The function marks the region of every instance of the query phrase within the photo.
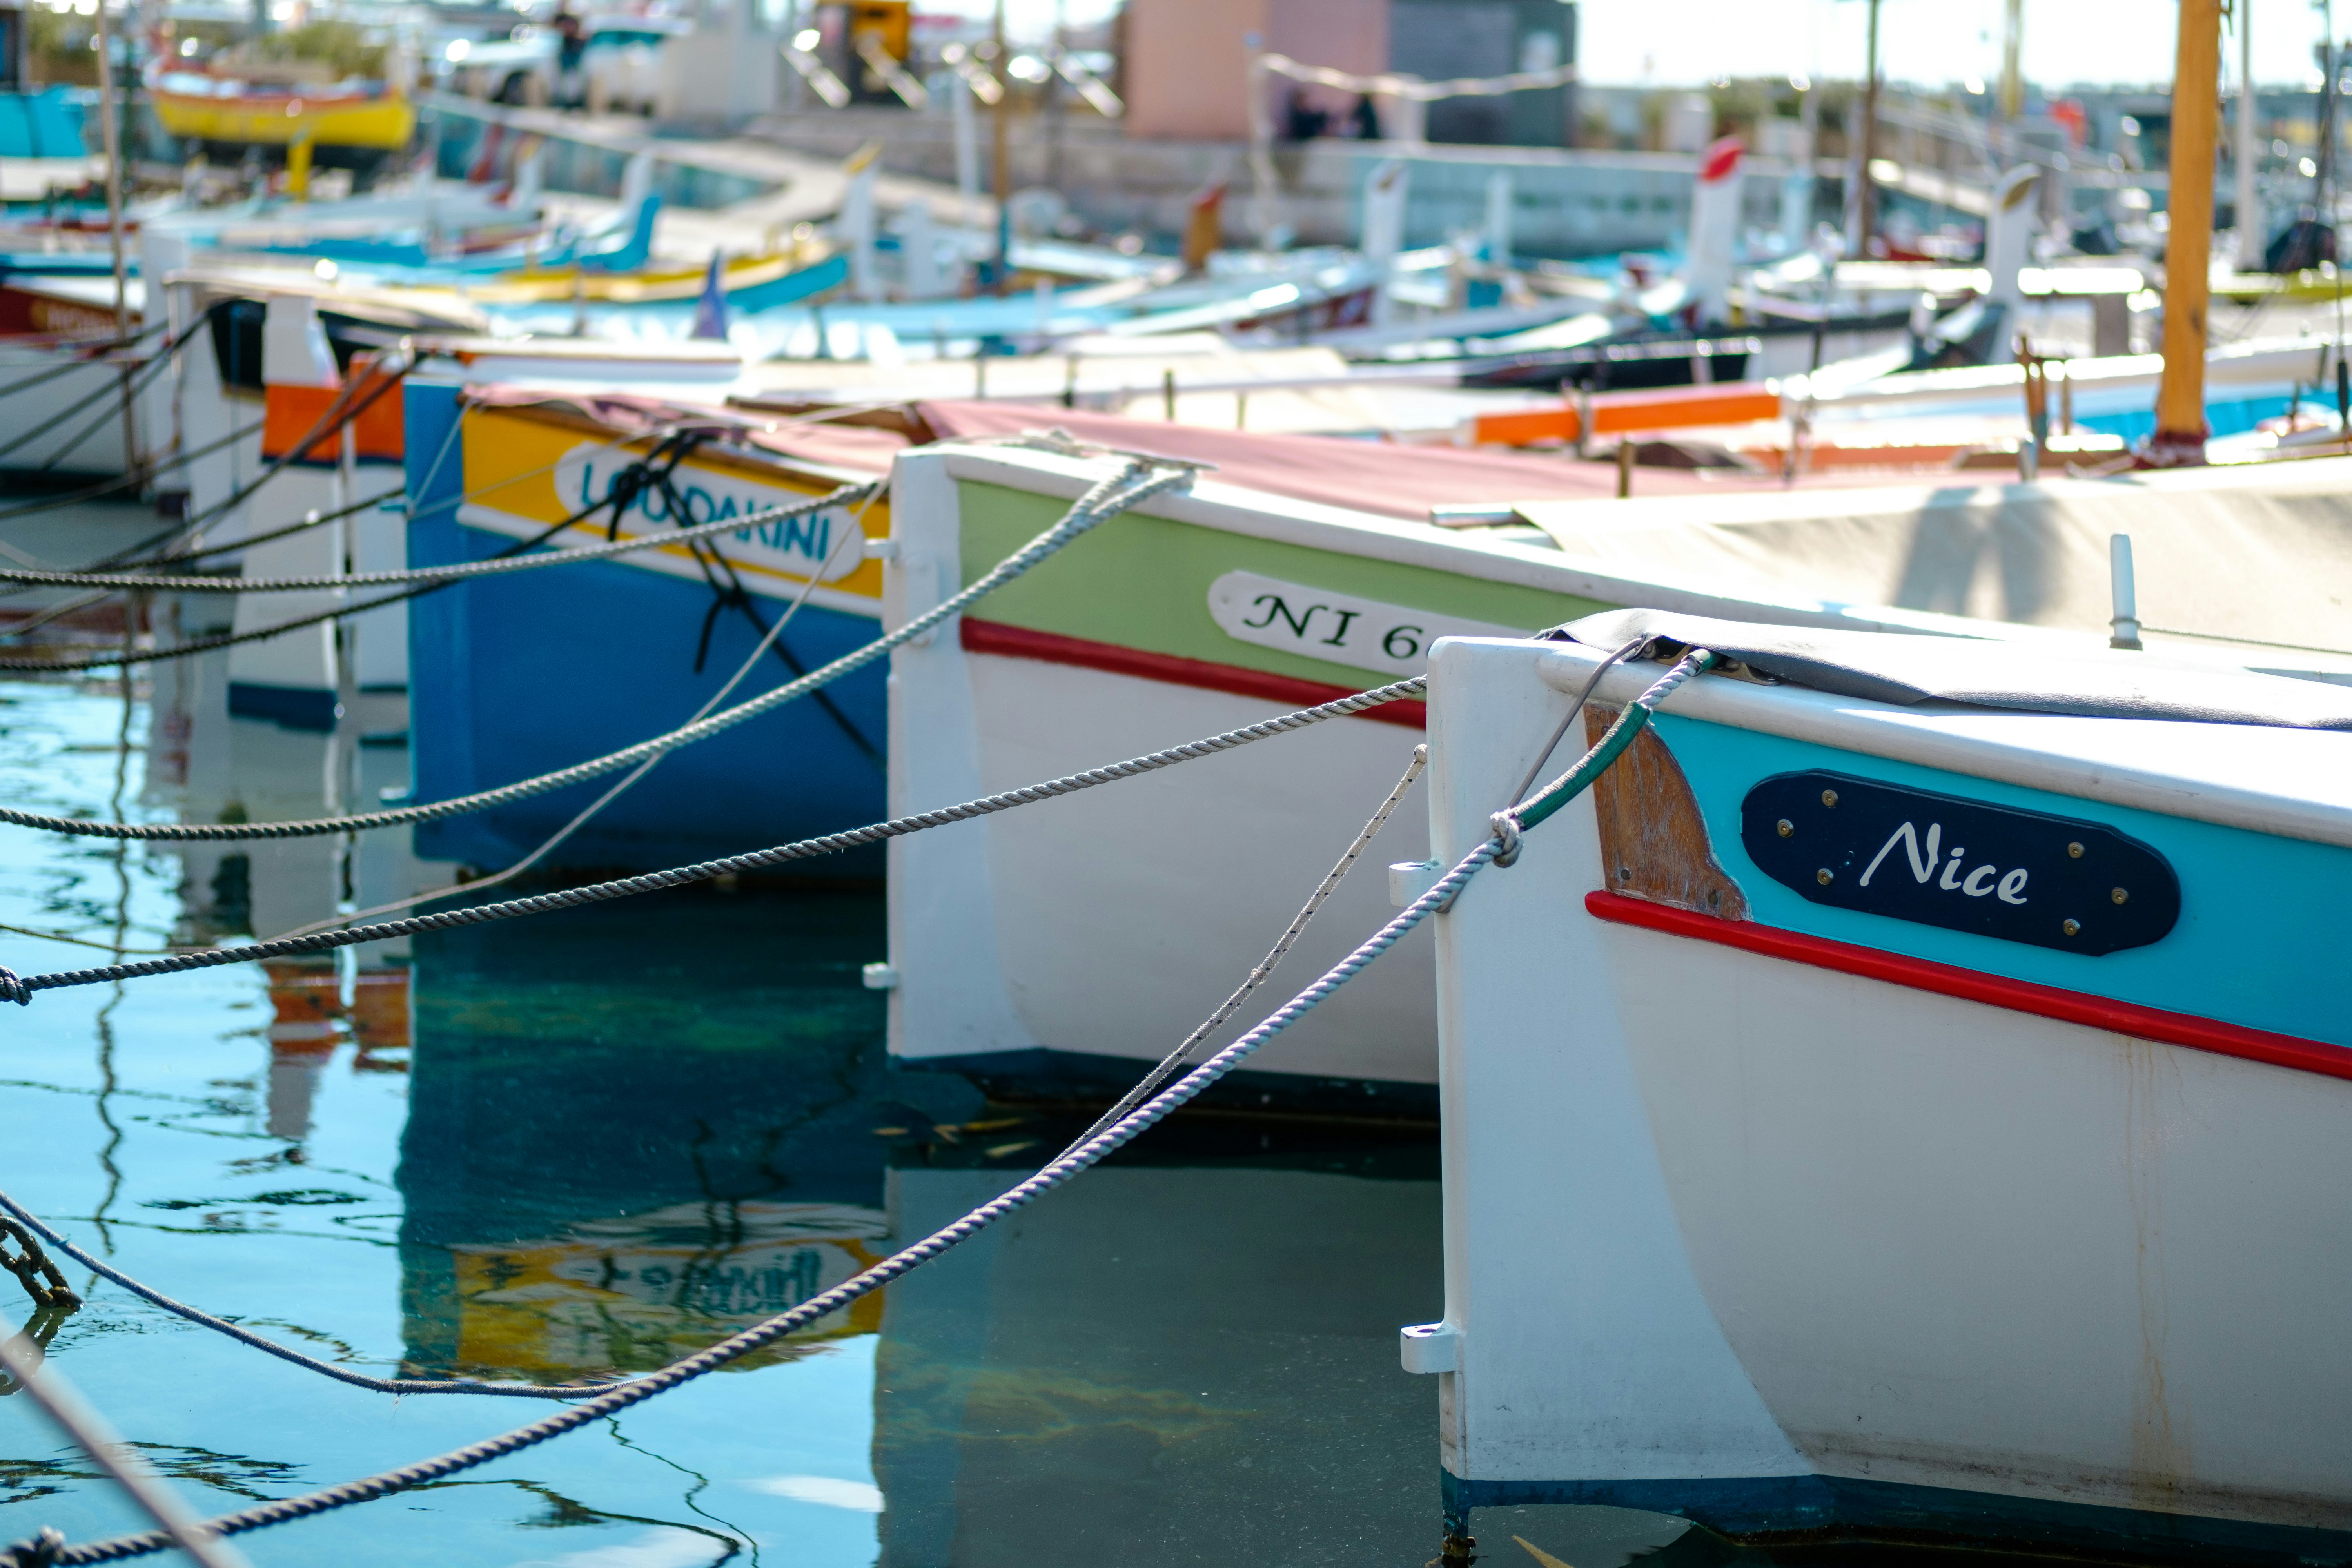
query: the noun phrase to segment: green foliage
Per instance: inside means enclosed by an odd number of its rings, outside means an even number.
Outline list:
[[[26,10],[29,75],[37,83],[95,86],[98,82],[98,55],[92,47],[96,19],[69,11],[50,10],[47,5],[34,5]]]
[[[300,73],[327,80],[358,78],[382,79],[386,70],[387,46],[375,30],[359,23],[339,19],[322,19],[247,41],[232,52],[237,63],[295,65],[324,68]]]

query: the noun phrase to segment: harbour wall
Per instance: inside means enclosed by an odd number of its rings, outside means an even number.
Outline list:
[[[1388,157],[1403,157],[1412,166],[1404,237],[1409,247],[1433,244],[1486,224],[1487,179],[1499,168],[1512,177],[1514,247],[1523,255],[1573,257],[1657,248],[1675,243],[1686,228],[1696,160],[1681,153],[1383,142],[1332,139],[1276,145],[1274,219],[1307,244],[1351,244],[1359,237],[1361,193],[1372,168]],[[1243,142],[1136,140],[1091,118],[1061,126],[1030,115],[1016,121],[1010,150],[1013,187],[1052,189],[1090,228],[1164,237],[1182,233],[1192,199],[1209,186],[1224,184],[1223,227],[1230,241],[1255,238],[1248,153]],[[952,121],[942,114],[855,107],[767,116],[748,132],[803,154],[845,157],[870,140],[882,142],[882,164],[892,172],[953,184],[956,161]],[[1785,161],[1751,156],[1744,183],[1748,226],[1778,227],[1781,182],[1791,170]],[[981,164],[985,184],[990,153],[982,115]]]
[[[949,115],[863,107],[772,115],[710,136],[623,116],[585,116],[496,107],[436,94],[431,100],[441,174],[460,178],[476,161],[491,123],[503,123],[509,145],[521,135],[546,139],[544,174],[551,188],[612,196],[631,155],[648,150],[657,158],[656,187],[673,205],[718,208],[758,203],[795,217],[829,216],[841,187],[840,163],[869,142],[881,143],[881,205],[892,211],[912,199],[928,199],[942,221],[953,221],[957,148]],[[1672,247],[1687,227],[1696,160],[1679,153],[1321,140],[1275,148],[1272,221],[1303,244],[1352,244],[1360,237],[1361,193],[1374,168],[1391,156],[1411,163],[1405,244],[1423,247],[1485,227],[1489,177],[1505,170],[1512,182],[1514,251],[1522,256],[1580,257]],[[1200,192],[1224,184],[1223,231],[1229,243],[1256,239],[1255,205],[1245,143],[1132,139],[1098,121],[1024,116],[1015,121],[1009,147],[1013,189],[1054,191],[1088,230],[1139,233],[1170,249]],[[1777,229],[1789,162],[1758,156],[1746,160],[1744,225]],[[1840,183],[1819,180],[1816,212],[1834,216]],[[986,184],[991,153],[985,115],[981,118],[980,165]]]

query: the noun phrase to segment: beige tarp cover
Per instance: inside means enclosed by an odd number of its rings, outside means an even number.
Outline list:
[[[1738,597],[1896,608],[2006,621],[2085,634],[2105,634],[2111,618],[2110,535],[2128,534],[2136,568],[2138,616],[2147,627],[2231,641],[2352,653],[2352,458],[2329,458],[2021,485],[1918,487],[1606,501],[1528,502],[1518,509],[1569,554],[1610,575]]]

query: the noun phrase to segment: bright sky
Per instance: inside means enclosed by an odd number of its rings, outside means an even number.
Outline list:
[[[1858,79],[1863,70],[1867,0],[1581,0],[1580,56],[1587,80],[1610,84],[1687,85],[1727,75],[1792,74]],[[2171,75],[2178,12],[2173,0],[2024,0],[2025,74],[2037,84],[2166,82]],[[1882,0],[1882,50],[1887,75],[1894,79],[1939,85],[1974,75],[1993,82],[2000,71],[2003,0]],[[2310,0],[2236,0],[2252,11],[2256,48],[2255,77],[2264,84],[2302,86],[2317,79],[2311,50],[2320,36],[2319,12]],[[1118,0],[1007,0],[1009,26],[1015,37],[1043,37],[1059,15],[1073,24],[1091,23],[1116,9]],[[993,0],[918,0],[923,11],[983,15]],[[2235,79],[2239,46],[2233,31],[2222,42],[2226,78]],[[2352,36],[2352,0],[2347,0],[2338,35]]]
[[[1866,0],[1582,0],[1580,56],[1587,81],[1682,85],[1717,77],[1793,73],[1858,79],[1865,58]],[[2027,79],[2039,84],[2167,82],[2171,75],[2179,9],[2170,0],[2024,0],[2023,63]],[[1881,47],[1889,79],[1941,84],[1974,74],[1990,82],[2000,71],[2003,0],[1883,0]],[[2251,8],[2258,82],[2299,85],[2316,76],[2311,49],[2321,35],[2319,12],[2308,0],[2237,0]],[[2234,79],[2240,46],[2234,32],[2224,33],[2225,75]],[[2352,33],[2352,5],[2338,29]]]

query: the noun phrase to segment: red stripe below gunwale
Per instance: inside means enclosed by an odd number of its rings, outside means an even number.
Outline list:
[[[2328,1044],[1988,973],[1747,921],[1732,921],[1599,889],[1585,896],[1586,910],[1598,919],[1706,941],[1771,957],[2133,1037],[2352,1080],[2352,1051]]]
[[[1061,663],[1191,687],[1280,701],[1297,708],[1318,706],[1365,689],[1302,679],[1207,661],[1156,653],[964,616],[961,621],[961,645],[969,651]],[[1423,701],[1402,700],[1364,710],[1354,717],[1422,729],[1426,725],[1426,705]]]

